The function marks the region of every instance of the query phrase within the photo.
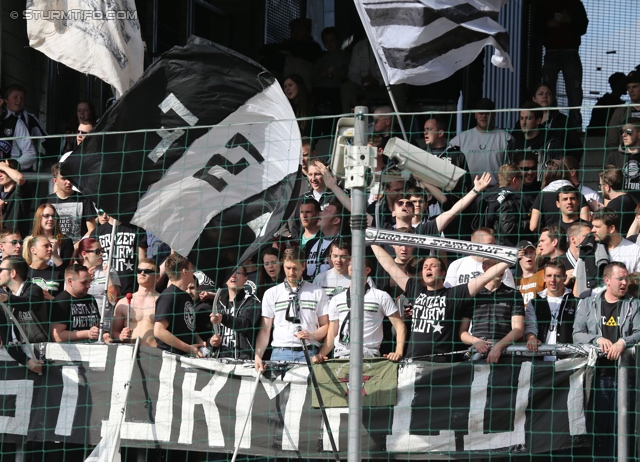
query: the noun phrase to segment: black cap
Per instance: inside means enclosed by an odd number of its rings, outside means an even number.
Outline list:
[[[487,98],[482,98],[476,102],[475,109],[478,110],[495,110],[495,104],[491,99]]]
[[[636,70],[635,71],[631,71],[627,76],[627,84],[634,83],[640,83],[640,71]]]
[[[525,240],[523,240],[518,243],[518,248],[527,249],[525,248],[531,247],[536,248],[536,244],[535,246],[531,241]]]

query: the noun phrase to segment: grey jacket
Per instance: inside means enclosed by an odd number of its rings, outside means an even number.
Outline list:
[[[580,300],[574,322],[573,339],[574,343],[583,344],[592,344],[597,345],[597,340],[602,337],[602,319],[601,302],[605,292]],[[638,311],[638,299],[633,299],[627,295],[622,300],[622,309],[620,313],[619,337],[623,339],[628,347],[640,343],[640,315]]]

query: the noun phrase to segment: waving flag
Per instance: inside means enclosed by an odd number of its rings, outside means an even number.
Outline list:
[[[121,96],[143,73],[143,58],[144,50],[136,8],[133,0],[88,1],[84,0],[28,0],[25,12],[30,47],[40,51],[53,60],[61,63],[77,71],[97,76],[115,88],[117,97]]]
[[[370,42],[385,75],[387,84],[400,84],[425,85],[445,79],[474,60],[487,44],[496,48],[492,59],[493,65],[512,69],[509,57],[509,37],[507,32],[497,21],[499,9],[509,0],[467,0],[354,0]]]
[[[185,47],[176,47],[166,53],[146,71],[142,78],[106,113],[96,127],[94,132],[117,132],[88,137],[62,164],[61,172],[100,207],[122,221],[131,223],[151,232],[220,283],[217,270],[235,266],[243,253],[253,250],[270,239],[294,208],[290,199],[297,196],[301,143],[299,130],[291,106],[276,79],[258,64],[226,48],[194,37]]]

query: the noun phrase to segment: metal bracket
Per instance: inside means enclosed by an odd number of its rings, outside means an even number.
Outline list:
[[[345,175],[345,186],[347,189],[356,188],[369,187],[373,180],[373,175],[370,173],[376,169],[376,151],[374,147],[368,146],[349,146],[346,151],[344,159]]]

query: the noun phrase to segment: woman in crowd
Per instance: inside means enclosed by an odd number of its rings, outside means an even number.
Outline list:
[[[297,74],[291,74],[284,79],[283,88],[285,94],[289,100],[297,119],[314,115],[313,110],[312,98],[307,89],[303,79]],[[313,120],[299,120],[298,123],[300,130],[302,136],[310,136]]]
[[[279,250],[275,248],[269,248],[261,253],[262,264],[260,267],[258,281],[258,297],[261,301],[266,290],[280,283],[284,280],[284,276],[282,268],[282,263]]]
[[[64,147],[63,152],[71,151],[77,147],[77,140],[75,135],[80,124],[88,124],[95,126],[97,120],[95,108],[91,102],[83,100],[77,103],[76,110],[71,114],[67,131],[68,134],[74,134],[74,136],[67,136]]]
[[[32,232],[32,236],[44,236],[48,238],[52,245],[52,251],[51,260],[55,267],[60,270],[64,270],[69,264],[74,250],[73,241],[69,238],[60,232],[59,217],[55,208],[50,204],[46,203],[40,205],[36,211],[34,217]]]
[[[557,110],[548,110],[543,111],[543,117],[539,128],[546,129],[555,138],[559,139],[564,145],[567,155],[571,155],[579,160],[582,156],[582,151],[583,146],[579,134],[580,127],[574,127],[568,117]],[[531,97],[534,102],[538,103],[541,107],[546,108],[557,106],[557,102],[553,91],[546,82],[540,82],[535,86]]]
[[[41,235],[29,236],[24,240],[23,249],[23,257],[30,267],[28,277],[37,285],[43,289],[43,293],[46,300],[51,300],[64,289],[64,271],[48,264],[49,260],[52,258],[53,246],[48,237]]]
[[[74,264],[82,265],[88,268],[89,272],[93,279],[88,293],[96,299],[99,308],[102,306],[105,292],[106,272],[106,265],[103,259],[104,253],[99,241],[93,238],[83,238],[78,243],[77,248],[73,255],[72,259]],[[115,305],[120,295],[120,281],[117,272],[111,269],[111,276],[109,282],[109,287],[107,293],[108,299],[111,304]],[[106,315],[104,319],[108,319]]]

